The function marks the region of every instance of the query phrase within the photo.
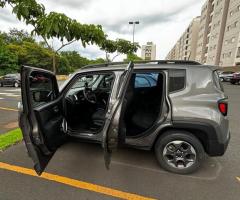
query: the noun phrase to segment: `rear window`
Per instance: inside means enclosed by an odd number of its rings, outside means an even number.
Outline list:
[[[184,89],[186,80],[186,70],[182,69],[170,69],[169,72],[169,92],[174,92]]]
[[[135,82],[134,87],[137,88],[138,88],[155,87],[157,84],[158,77],[159,73],[137,73],[135,78]]]

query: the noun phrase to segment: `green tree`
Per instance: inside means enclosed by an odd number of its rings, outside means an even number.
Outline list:
[[[94,60],[90,60],[90,63],[88,64],[101,64],[106,63],[106,59],[105,61],[103,58],[98,58]]]
[[[59,59],[58,66],[58,73],[61,74],[69,74],[69,73],[74,71],[74,70],[71,66],[68,59],[66,57],[62,56],[61,56],[57,59]]]
[[[123,54],[137,51],[137,46],[125,40],[120,40],[114,41],[107,39],[107,35],[103,31],[101,25],[86,24],[82,24],[68,17],[64,14],[54,12],[46,13],[45,8],[42,4],[38,4],[35,0],[0,0],[0,6],[4,7],[7,3],[11,5],[13,13],[16,14],[17,18],[22,21],[33,26],[32,34],[36,34],[42,37],[49,49],[51,49],[53,53],[53,70],[56,74],[56,57],[59,51],[66,46],[71,44],[76,41],[80,41],[84,47],[90,44],[95,44],[108,53],[112,53],[116,51]],[[60,40],[62,44],[59,48],[55,49],[51,46],[48,39],[56,38]]]
[[[7,46],[10,52],[14,54],[18,57],[18,64],[19,66],[24,65],[26,65],[38,67],[50,70],[52,65],[52,51],[43,47],[36,43],[28,42],[25,41],[21,44],[16,44],[12,43],[8,45]]]
[[[3,39],[0,36],[0,75],[3,75],[9,73],[17,72],[19,68],[18,67],[17,60],[17,56],[14,54],[10,52],[5,43]]]
[[[139,61],[144,60],[142,58],[137,56],[136,54],[130,53],[131,54],[127,54],[127,58],[123,60],[126,62],[133,61]]]
[[[5,34],[7,33],[2,34],[5,36],[5,42],[9,44],[10,43],[18,44],[22,44],[24,41],[34,43],[35,41],[33,37],[26,31],[22,30],[19,30],[15,28],[11,29],[10,29],[9,33]]]
[[[86,58],[79,55],[78,52],[74,51],[64,51],[66,52],[61,52],[61,56],[66,58],[69,62],[69,65],[74,69],[78,69],[84,66],[89,64],[90,62],[91,61]]]
[[[134,44],[134,45],[129,41],[122,39],[117,39],[116,41],[108,40],[105,41],[105,43],[101,49],[105,51],[106,55],[106,61],[108,62],[112,62],[118,56],[122,54],[131,54],[135,52],[136,52],[139,47],[139,45],[138,44]],[[115,54],[112,59],[111,59],[109,54],[116,52],[116,56]]]

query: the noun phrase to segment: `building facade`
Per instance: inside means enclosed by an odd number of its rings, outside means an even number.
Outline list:
[[[223,40],[220,58],[220,62],[219,65],[222,66],[229,66],[240,65],[240,0],[231,0],[229,4],[229,10],[228,8],[227,18]]]
[[[205,2],[205,3],[202,7],[200,21],[199,33],[198,35],[197,44],[196,55],[195,60],[202,63],[205,63],[207,58],[208,49],[208,45],[210,32],[212,20],[212,15],[214,7],[213,4],[214,0],[209,0]]]
[[[141,54],[141,58],[145,60],[155,60],[156,58],[156,45],[152,43],[154,42],[147,42],[147,44],[142,46]]]
[[[190,24],[184,32],[180,38],[168,54],[166,59],[173,60],[194,60],[196,56],[196,49],[198,36],[200,20],[200,17],[195,17]]]
[[[206,60],[204,60],[204,64],[205,63],[213,65],[219,65],[223,40],[225,29],[229,5],[229,0],[216,0],[212,2],[212,5],[213,9],[211,15],[211,22],[209,25],[209,30],[210,30],[209,34],[207,38],[207,44],[206,48],[207,48]]]
[[[232,66],[240,65],[240,0],[207,0],[202,7],[197,38],[195,53],[195,57],[193,56],[190,57],[191,60],[195,60],[201,63],[205,64],[217,65],[225,67]],[[186,54],[186,49],[182,48],[182,43],[181,38],[174,46],[174,47],[168,54],[167,58],[176,59],[185,59],[185,57],[181,55]],[[176,54],[174,49],[179,45],[179,54]],[[190,52],[194,52],[194,46]]]

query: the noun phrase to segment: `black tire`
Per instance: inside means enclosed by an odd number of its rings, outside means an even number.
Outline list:
[[[0,87],[3,87],[3,83],[0,83]]]
[[[161,167],[166,170],[174,173],[181,174],[188,174],[192,173],[198,169],[205,155],[204,149],[200,141],[192,134],[186,131],[179,130],[172,130],[166,132],[161,136],[158,139],[155,145],[155,154],[158,161]],[[166,152],[167,146],[173,144],[170,142],[177,142],[184,141],[181,145],[183,144],[185,145],[188,144],[191,150],[193,146],[195,157],[193,153],[191,156],[194,160],[191,164],[189,161],[189,166],[184,166],[183,168],[179,168],[178,164],[174,166],[171,165],[175,165],[173,163],[169,163],[169,160],[179,162],[186,163],[181,161],[177,161],[173,159],[169,159],[166,155],[164,157],[164,152]],[[175,156],[169,155],[173,158],[191,160],[187,156],[191,155],[185,155],[183,151],[181,155],[182,156],[177,155]],[[178,151],[173,152],[176,154]]]
[[[235,81],[231,81],[230,80],[231,84],[235,85],[237,83]]]

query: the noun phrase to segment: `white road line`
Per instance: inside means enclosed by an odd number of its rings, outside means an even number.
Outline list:
[[[0,100],[3,100],[5,98],[1,98],[0,96]]]
[[[21,95],[20,94],[8,93],[0,93],[0,95],[3,95],[9,97],[20,97]]]
[[[11,94],[9,94],[5,96],[9,97],[20,97],[22,95]]]
[[[11,89],[7,90],[3,90],[6,92],[20,92],[22,90],[18,89]]]

